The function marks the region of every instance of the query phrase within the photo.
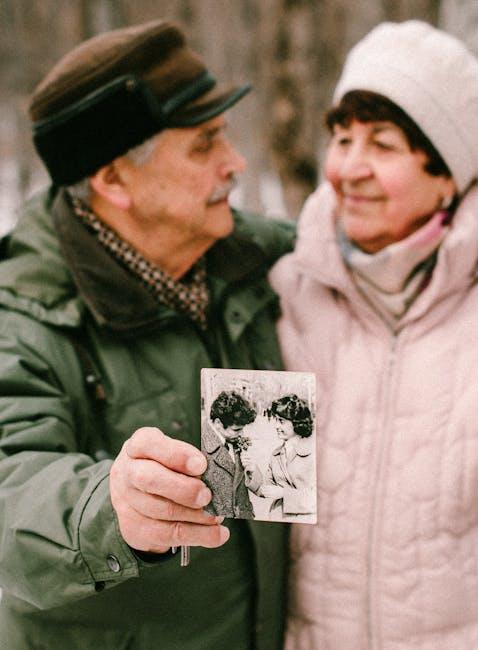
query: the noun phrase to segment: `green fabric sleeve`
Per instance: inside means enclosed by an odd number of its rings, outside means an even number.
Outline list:
[[[79,431],[86,421],[82,420],[79,403],[87,402],[80,368],[71,346],[46,328],[27,318],[2,314],[3,318],[0,334],[0,585],[9,592],[41,609],[56,607],[92,595],[100,582],[111,586],[138,574],[138,562],[120,535],[109,495],[108,482],[111,460],[96,462],[88,455],[79,451],[88,448],[88,431]]]

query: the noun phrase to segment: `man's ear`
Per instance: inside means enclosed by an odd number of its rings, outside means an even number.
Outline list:
[[[131,205],[131,197],[127,191],[115,161],[100,168],[89,180],[92,189],[101,200],[106,201],[122,211],[128,211]]]

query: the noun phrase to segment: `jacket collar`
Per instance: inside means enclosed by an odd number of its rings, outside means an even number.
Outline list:
[[[61,249],[68,263],[75,283],[81,296],[99,325],[119,335],[156,327],[177,317],[176,312],[160,304],[141,283],[112,258],[97,240],[74,215],[64,191],[59,191],[53,202],[53,220],[58,233]],[[236,227],[231,236],[216,243],[206,255],[209,281],[213,298],[229,284],[235,283],[267,266],[266,256],[261,247],[240,231],[236,214]]]
[[[203,437],[202,442],[203,448],[206,453],[211,454],[217,452],[221,448],[225,448],[225,440],[222,440],[216,432],[212,432],[206,427]]]
[[[206,427],[206,428],[202,436],[202,449],[212,458],[215,463],[232,475],[234,475],[235,464],[230,456],[225,444],[219,437],[217,434],[212,432]]]

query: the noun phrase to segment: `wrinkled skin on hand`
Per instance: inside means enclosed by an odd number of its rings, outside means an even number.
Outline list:
[[[156,427],[144,427],[137,430],[124,444],[121,451],[112,466],[110,474],[110,492],[112,504],[117,516],[121,534],[130,547],[139,551],[162,553],[168,551],[171,546],[200,546],[215,548],[225,543],[229,537],[229,530],[221,525],[223,518],[210,515],[202,510],[212,498],[211,492],[199,478],[206,469],[207,462],[203,454],[192,445],[169,437]]]

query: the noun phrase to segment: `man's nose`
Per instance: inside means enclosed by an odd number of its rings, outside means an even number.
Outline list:
[[[230,142],[226,142],[224,157],[220,165],[220,171],[221,177],[226,178],[236,174],[242,173],[246,168],[247,164],[245,159]]]

